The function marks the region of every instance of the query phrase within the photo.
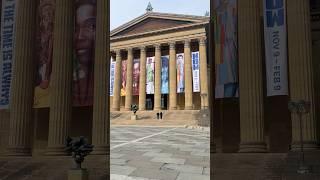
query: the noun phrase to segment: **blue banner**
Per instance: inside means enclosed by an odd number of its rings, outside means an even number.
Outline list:
[[[1,56],[0,61],[0,109],[8,109],[9,107],[10,93],[12,74],[12,68],[14,52],[14,44],[15,14],[15,10],[16,2],[13,0],[2,0],[1,29],[1,45],[0,52]]]
[[[162,68],[161,73],[161,93],[164,94],[169,94],[169,56],[162,56],[161,59],[162,64],[161,67]]]

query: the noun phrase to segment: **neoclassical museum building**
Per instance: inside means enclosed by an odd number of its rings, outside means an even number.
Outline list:
[[[211,143],[211,152],[286,152],[299,148],[300,128],[298,115],[289,111],[287,102],[302,100],[308,101],[310,105],[308,112],[302,116],[303,136],[306,149],[319,149],[320,125],[320,43],[320,5],[318,0],[280,0],[230,0],[226,1],[212,0],[210,16],[197,16],[170,14],[153,12],[150,6],[145,14],[109,32],[110,22],[108,0],[38,0],[21,0],[16,7],[14,1],[4,0],[1,7],[0,90],[0,154],[19,156],[46,155],[65,155],[65,140],[67,136],[86,136],[94,146],[94,154],[105,154],[109,153],[110,111],[129,111],[132,104],[137,104],[140,110],[171,110],[180,111],[210,109]]]
[[[110,95],[111,111],[117,111],[121,110],[129,111],[132,104],[137,104],[140,110],[194,110],[208,107],[208,69],[207,46],[207,39],[209,20],[210,17],[172,14],[153,12],[151,6],[149,6],[146,13],[119,27],[111,31],[110,37],[111,43],[111,54]]]

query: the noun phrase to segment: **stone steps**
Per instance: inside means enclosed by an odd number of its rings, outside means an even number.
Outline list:
[[[159,112],[160,111],[138,111],[137,113],[138,119],[135,121],[131,120],[131,118],[132,112],[111,112],[111,124],[114,125],[176,125],[180,126],[187,125],[193,125],[197,124],[197,119],[199,112],[199,110],[174,110],[166,111],[168,110],[164,110],[160,112],[164,113],[163,114],[163,118],[160,120],[157,119],[157,115],[155,114]]]

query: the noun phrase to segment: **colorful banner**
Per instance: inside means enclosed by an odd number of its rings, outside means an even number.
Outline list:
[[[139,86],[140,70],[140,59],[134,59],[133,62],[133,87],[132,91],[133,95],[139,95]]]
[[[126,94],[126,80],[127,76],[126,78],[127,74],[127,60],[122,60],[121,67],[121,87],[120,94],[121,96],[125,96]]]
[[[73,63],[74,67],[73,74],[73,106],[92,106],[93,104],[94,66],[95,41],[96,7],[96,0],[75,0],[75,27],[74,50],[74,58]]]
[[[287,42],[286,21],[286,17],[285,0],[264,0],[264,24],[265,46],[266,62],[267,92],[267,96],[288,95],[288,87],[287,64]]]
[[[193,84],[193,92],[200,92],[200,67],[199,52],[192,52],[192,68]]]
[[[113,96],[114,87],[115,75],[115,67],[116,63],[111,57],[110,64],[110,86],[109,84],[110,89],[109,90],[110,96]]]
[[[55,9],[55,0],[40,0],[38,8],[38,17],[39,21],[38,22],[37,41],[36,46],[37,44],[37,54],[36,83],[34,97],[34,107],[37,108],[49,107],[50,94],[49,93],[50,80],[52,68],[53,38],[54,17]]]
[[[147,57],[146,66],[147,79],[146,80],[146,93],[149,94],[154,94],[154,84],[155,68],[155,57]]]
[[[2,0],[1,29],[1,39],[0,56],[1,54],[0,63],[0,109],[8,109],[9,107],[10,93],[12,74],[13,61],[14,47],[14,41],[15,17],[15,13],[16,1],[12,0]]]
[[[161,69],[162,67],[161,72],[161,93],[164,94],[169,94],[169,56],[162,56],[161,59]]]
[[[216,18],[214,22],[215,31],[215,48],[216,70],[216,91],[215,98],[238,97],[238,60],[237,33],[237,0],[214,0],[214,10]]]
[[[184,53],[179,53],[181,54],[176,54],[177,73],[177,93],[183,93],[184,91]]]

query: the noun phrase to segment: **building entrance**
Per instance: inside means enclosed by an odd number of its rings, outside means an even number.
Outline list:
[[[151,94],[147,94],[146,97],[146,110],[153,110],[154,104],[154,95]]]
[[[168,94],[162,94],[161,97],[161,109],[166,110],[168,109]]]

